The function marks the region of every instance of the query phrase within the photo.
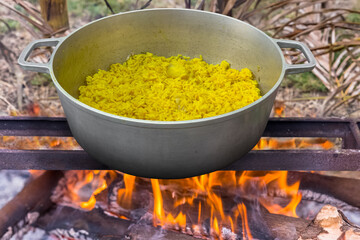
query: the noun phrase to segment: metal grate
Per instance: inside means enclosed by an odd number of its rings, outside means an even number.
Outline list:
[[[333,171],[360,170],[360,122],[349,119],[324,119],[290,118],[274,118],[269,120],[267,127],[263,135],[265,137],[309,137],[342,138],[342,149],[338,150],[262,150],[252,151],[224,170],[296,170]],[[0,149],[0,169],[42,169],[51,170],[106,169],[108,168],[92,158],[85,152],[81,150],[20,150]],[[61,137],[68,136],[72,136],[65,118],[25,117],[0,117],[0,136],[56,136]]]

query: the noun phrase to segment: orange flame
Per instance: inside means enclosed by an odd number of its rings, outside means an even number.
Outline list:
[[[271,213],[281,214],[296,217],[296,207],[301,200],[301,194],[298,193],[300,182],[287,183],[287,172],[283,171],[266,173],[247,171],[243,172],[229,171],[220,171],[191,178],[175,180],[166,180],[150,179],[152,188],[154,204],[153,213],[153,224],[168,229],[176,229],[186,232],[190,229],[186,226],[192,226],[193,235],[198,237],[207,236],[216,239],[229,239],[229,233],[241,232],[243,239],[253,239],[248,219],[247,211],[254,209],[241,203],[237,203],[229,209],[228,201],[234,202],[234,196],[246,196],[250,199],[255,199]],[[111,179],[115,179],[116,172],[112,171],[69,171],[65,174],[74,174],[66,184],[68,195],[72,202],[84,209],[91,210],[97,205],[97,195],[106,189]],[[128,209],[132,207],[131,203],[135,190],[136,177],[124,173],[123,177],[124,187],[118,190],[117,202],[121,207]],[[285,196],[291,200],[281,204],[268,197],[268,191],[279,191]],[[203,224],[206,219],[210,220],[210,231],[204,228]],[[241,228],[236,224],[241,220]],[[89,195],[88,189],[92,189]]]
[[[198,219],[197,224],[200,224],[201,214],[201,202],[199,202],[199,203],[198,207],[199,205],[198,212]]]
[[[242,203],[238,205],[235,212],[225,211],[222,198],[220,194],[226,194],[226,191],[240,191],[245,194],[250,193],[255,189],[266,189],[269,187],[276,189],[280,189],[286,196],[291,198],[290,202],[283,206],[276,203],[266,196],[259,193],[257,197],[260,203],[269,211],[273,213],[296,217],[296,208],[301,200],[301,194],[298,193],[300,181],[290,185],[287,182],[287,171],[270,172],[261,176],[255,175],[262,173],[245,171],[237,177],[237,171],[220,171],[200,176],[186,179],[174,180],[161,180],[153,179],[151,180],[154,197],[154,217],[153,221],[155,226],[172,227],[181,226],[183,230],[186,225],[186,217],[184,213],[175,209],[187,206],[187,208],[197,208],[197,223],[192,225],[195,234],[198,234],[201,229],[203,219],[210,218],[211,235],[216,238],[223,239],[222,230],[225,227],[235,232],[237,227],[236,222],[237,217],[241,216],[243,239],[253,239],[248,222],[246,206]],[[169,213],[165,213],[163,197],[169,195],[169,188],[173,191],[170,199],[173,199],[173,211]],[[176,218],[172,217],[175,211],[179,212]],[[165,191],[163,194],[159,187],[164,186]],[[193,204],[196,198],[197,205]],[[218,191],[223,189],[224,187],[225,191]],[[167,204],[169,199],[165,199]]]
[[[213,222],[211,225],[212,228],[218,237],[219,235],[221,239],[220,229],[217,218],[215,216]]]
[[[69,171],[65,173],[68,175],[72,175],[71,177],[65,178],[69,180],[66,184],[68,194],[67,194],[71,201],[73,203],[86,210],[91,210],[95,207],[96,203],[96,196],[108,187],[106,180],[107,176],[115,176],[111,171],[103,171],[96,170],[92,171]]]
[[[133,191],[136,177],[131,175],[125,174],[124,173],[123,177],[125,188],[119,189],[118,192],[118,201],[119,205],[124,206],[122,207],[130,208],[131,206],[132,193]]]
[[[154,217],[153,222],[155,226],[159,225],[162,226],[170,224],[171,225],[177,225],[181,227],[183,229],[185,229],[186,225],[186,215],[184,215],[180,210],[180,212],[175,219],[172,214],[165,214],[165,212],[163,208],[163,201],[159,183],[159,179],[151,179],[151,181],[154,197]]]
[[[45,171],[46,170],[28,170],[32,177],[35,178],[36,178],[42,175]]]
[[[274,104],[274,115],[277,117],[284,117],[285,115],[284,111],[286,107],[283,101],[275,101]]]
[[[300,180],[289,186],[287,182],[287,177],[288,171],[276,171],[278,172],[273,172],[266,174],[263,178],[264,183],[269,186],[271,184],[275,185],[276,189],[280,189],[287,197],[291,197],[291,201],[284,207],[267,200],[269,198],[260,198],[259,200],[262,205],[271,213],[286,215],[287,216],[298,217],[296,213],[296,208],[302,199],[302,195],[298,192],[300,184]]]
[[[224,239],[230,228],[233,233],[242,231],[243,239],[253,239],[249,224],[247,212],[253,209],[243,203],[237,204],[232,208],[228,210],[223,198],[234,193],[245,195],[251,199],[254,198],[271,213],[297,217],[296,208],[302,197],[299,191],[300,181],[291,184],[287,183],[287,172],[283,171],[262,173],[247,171],[243,172],[229,171],[219,171],[191,178],[175,180],[166,180],[150,179],[154,198],[153,225],[168,228],[187,230],[187,224],[192,224],[193,234],[200,237],[210,233],[213,238]],[[83,176],[78,175],[76,183],[68,184],[73,201],[79,204],[82,208],[91,210],[96,204],[96,196],[107,187],[106,174],[114,171],[84,171]],[[324,139],[282,139],[262,138],[254,149],[281,149],[302,148],[316,146],[326,149],[335,146],[331,141]],[[135,190],[136,176],[123,174],[124,188],[118,190],[118,204],[125,208],[131,208],[132,197]],[[269,191],[278,191],[290,201],[279,203],[267,195]],[[91,195],[83,196],[81,193],[83,188],[88,188],[92,189]],[[210,232],[202,226],[205,219],[210,219]],[[237,222],[240,216],[242,229],[238,229]]]
[[[248,222],[247,210],[245,205],[242,203],[241,203],[237,206],[240,216],[241,216],[242,224],[242,239],[247,240],[245,239],[249,240],[253,239],[252,234],[251,234]]]
[[[289,149],[324,149],[328,150],[329,149],[333,149],[335,146],[334,142],[331,141],[323,138],[289,138],[291,139],[285,138],[274,138],[262,137],[257,144],[253,149],[253,150],[257,150],[280,149],[284,149],[282,150]]]

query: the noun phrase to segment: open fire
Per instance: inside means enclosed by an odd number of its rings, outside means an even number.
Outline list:
[[[98,234],[85,227],[85,230],[97,238],[102,231],[112,232],[124,236],[139,236],[146,228],[158,234],[170,234],[166,239],[171,239],[171,235],[178,239],[208,238],[215,239],[273,239],[275,235],[280,239],[298,239],[305,226],[311,226],[313,236],[320,234],[321,230],[312,220],[326,203],[336,206],[348,215],[352,212],[360,214],[358,201],[353,200],[354,191],[341,186],[360,186],[356,181],[339,180],[344,184],[329,184],[326,176],[303,172],[271,171],[266,172],[254,171],[233,171],[245,168],[239,167],[231,168],[227,171],[219,171],[192,178],[173,180],[146,179],[108,170],[78,171],[72,170],[74,165],[63,165],[60,158],[59,167],[69,171],[46,171],[41,175],[42,171],[31,171],[35,183],[31,187],[37,189],[35,179],[52,179],[52,174],[57,176],[51,189],[44,191],[52,197],[48,204],[55,203],[51,211],[40,216],[38,223],[41,229],[65,236],[67,231],[62,222],[69,224],[73,221],[77,221],[77,217],[70,216],[73,211],[85,221],[83,226],[94,223],[92,219],[100,219]],[[268,152],[280,157],[302,152],[309,154],[349,154],[356,146],[352,135],[335,128],[341,125],[345,130],[355,126],[353,122],[327,122],[325,127],[320,123],[307,123],[303,125],[308,132],[302,133],[292,121],[277,121],[273,120],[264,136],[255,147],[250,155],[261,156]],[[41,152],[62,156],[81,156],[81,149],[68,131],[63,121],[55,122],[41,121],[35,124],[22,120],[26,130],[19,130],[7,120],[0,141],[0,149],[6,156],[13,152],[25,156],[26,151],[15,151],[22,148],[35,155],[34,149],[39,149],[36,154]],[[330,134],[323,134],[323,130],[316,131],[315,138],[311,129],[315,129],[314,124],[327,129],[334,129]],[[31,129],[44,129],[39,136],[35,136]],[[113,225],[119,224],[120,232],[113,231]],[[61,133],[57,130],[52,132],[45,129],[63,129]],[[13,226],[5,218],[5,226]],[[14,207],[18,205],[14,199]],[[102,224],[104,220],[109,226]],[[63,239],[71,239],[71,235]],[[55,229],[65,229],[59,232]],[[74,157],[71,161],[78,161]],[[51,128],[45,127],[50,124]],[[337,199],[331,198],[336,195]],[[49,220],[52,224],[48,225]]]
[[[300,181],[289,184],[287,178],[287,171],[265,172],[243,171],[219,171],[204,175],[185,179],[169,180],[145,179],[114,171],[102,170],[94,171],[67,171],[59,186],[53,199],[61,204],[79,208],[86,211],[94,209],[96,205],[102,206],[106,205],[99,197],[106,192],[116,179],[122,176],[122,185],[116,188],[116,201],[117,207],[111,206],[107,208],[108,213],[123,219],[131,219],[132,211],[142,208],[152,214],[152,224],[156,227],[180,231],[201,238],[209,237],[219,239],[235,239],[240,236],[244,239],[253,239],[253,235],[250,222],[257,223],[262,211],[294,217],[298,217],[295,209],[301,200],[302,194],[298,192]],[[2,140],[3,147],[12,148],[10,147],[30,149],[43,147],[57,149],[73,149],[79,147],[72,138],[26,137],[8,137],[4,136]],[[326,139],[316,138],[290,139],[262,138],[253,150],[266,149],[283,149],[312,148],[329,149],[334,147],[334,143]],[[277,199],[268,197],[270,189],[280,189],[285,200],[277,203]],[[146,204],[141,203],[137,198],[145,188],[149,192]],[[31,172],[36,175],[36,171]]]
[[[302,191],[299,191],[300,181],[292,179],[294,173],[289,176],[287,171],[262,172],[256,171],[219,171],[191,178],[171,180],[147,179],[111,171],[67,171],[55,190],[52,200],[58,204],[92,212],[98,207],[108,215],[120,219],[124,219],[134,224],[145,222],[152,225],[156,228],[164,229],[182,233],[196,238],[209,239],[271,239],[272,235],[269,224],[269,216],[285,216],[281,221],[293,221],[297,218],[313,218],[312,207],[304,207],[305,204],[297,209],[302,200]],[[282,231],[295,231],[286,226]],[[281,226],[271,228],[283,228]]]
[[[131,219],[131,212],[140,207],[146,209],[152,213],[152,221],[154,226],[160,226],[165,229],[176,230],[199,237],[211,237],[221,239],[236,239],[236,234],[244,239],[253,239],[248,214],[249,205],[254,216],[254,211],[262,212],[264,208],[271,213],[297,217],[296,208],[301,200],[301,195],[298,191],[299,187],[299,181],[292,184],[287,184],[287,171],[282,171],[262,173],[247,171],[243,172],[229,171],[220,171],[192,178],[173,180],[144,179],[125,174],[117,173],[113,171],[68,171],[65,176],[61,195],[55,197],[61,204],[73,206],[86,210],[92,210],[96,205],[99,198],[99,205],[105,205],[99,197],[116,178],[118,174],[122,175],[122,185],[117,190],[116,202],[121,211],[117,211],[109,206],[107,210],[112,214],[124,219]],[[289,201],[280,204],[268,196],[269,189],[280,189]],[[150,192],[151,204],[141,203],[141,192],[145,189]],[[256,221],[252,215],[251,221]]]

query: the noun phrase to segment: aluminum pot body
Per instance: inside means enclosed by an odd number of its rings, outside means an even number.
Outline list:
[[[299,42],[273,39],[248,24],[226,16],[207,12],[183,9],[151,9],[124,13],[107,17],[84,26],[65,38],[39,40],[32,43],[24,50],[19,59],[19,64],[25,69],[42,72],[49,72],[56,87],[72,133],[78,142],[91,156],[112,168],[132,175],[155,178],[181,178],[203,174],[224,168],[251,150],[258,141],[265,128],[273,105],[277,90],[285,74],[309,71],[315,66],[315,60],[307,47]],[[85,83],[86,76],[94,74],[100,69],[108,69],[111,64],[125,61],[129,54],[137,54],[144,52],[149,52],[167,57],[180,54],[191,57],[203,56],[204,60],[210,63],[217,64],[224,60],[230,62],[232,67],[238,69],[246,67],[253,72],[258,82],[263,96],[255,102],[241,109],[225,114],[208,118],[186,121],[154,121],[133,119],[117,116],[97,110],[84,104],[77,100],[79,93],[78,88]],[[31,51],[38,46],[56,46],[49,63],[44,64],[32,63],[25,61]],[[281,52],[281,47],[297,48],[304,53],[309,63],[298,65],[287,65]]]

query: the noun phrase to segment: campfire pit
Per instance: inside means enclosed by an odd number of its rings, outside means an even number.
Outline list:
[[[231,239],[326,239],[337,235],[341,239],[356,239],[360,238],[359,227],[352,223],[360,224],[360,180],[335,177],[306,172],[255,172],[242,170],[277,170],[281,169],[294,170],[358,170],[360,157],[359,122],[347,119],[270,119],[261,142],[246,156],[222,171],[187,179],[173,180],[162,180],[139,178],[109,170],[91,158],[83,150],[28,150],[5,148],[0,149],[0,167],[10,169],[58,169],[34,176],[21,192],[0,210],[0,234],[7,240],[10,236],[21,238],[26,235],[32,239],[50,235],[62,239],[192,239],[200,238]],[[2,117],[0,121],[0,136],[38,136],[71,137],[71,133],[64,118],[56,118]],[[309,149],[303,148],[312,143],[317,143]]]

